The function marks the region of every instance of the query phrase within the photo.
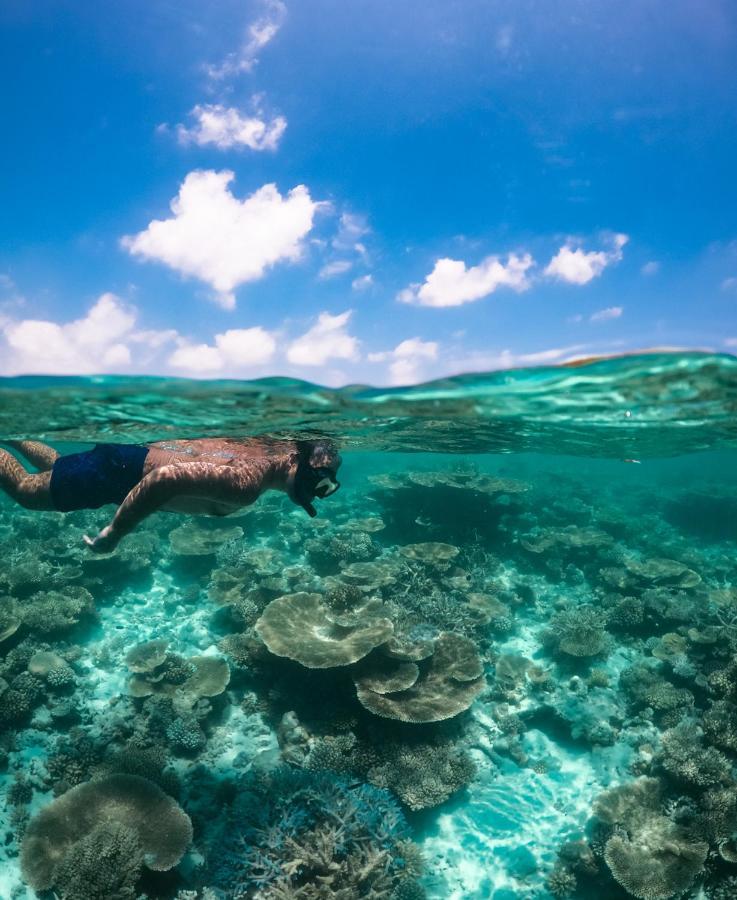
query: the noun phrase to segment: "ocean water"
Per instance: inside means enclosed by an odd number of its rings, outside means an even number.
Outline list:
[[[109,522],[114,507],[65,514],[24,510],[0,497],[0,899],[57,897],[61,900],[217,899],[548,900],[552,898],[736,898],[737,874],[737,359],[705,354],[653,354],[548,368],[465,376],[406,389],[326,388],[280,379],[210,382],[132,378],[29,378],[0,380],[0,439],[43,439],[65,454],[102,442],[135,443],[208,436],[334,439],[342,451],[341,490],[320,502],[315,520],[276,491],[225,519],[155,512],[109,555],[91,554],[81,539]]]

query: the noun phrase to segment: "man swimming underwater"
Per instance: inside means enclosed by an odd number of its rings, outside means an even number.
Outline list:
[[[158,442],[147,445],[100,444],[85,452],[61,456],[53,448],[36,441],[6,441],[40,471],[30,474],[13,455],[0,448],[0,488],[26,509],[66,511],[97,508],[110,503],[119,504],[112,521],[93,538],[83,538],[93,552],[108,553],[147,516],[156,510],[223,516],[251,504],[266,490],[281,490],[312,517],[317,515],[312,500],[325,498],[338,489],[337,472],[342,460],[331,441],[282,441],[263,437],[240,440],[219,438]]]

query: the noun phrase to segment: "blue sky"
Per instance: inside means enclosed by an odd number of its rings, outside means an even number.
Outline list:
[[[0,373],[138,372],[203,377],[251,377],[286,373],[322,383],[406,383],[461,371],[561,361],[572,356],[653,346],[737,349],[737,8],[731,0],[536,0],[430,0],[400,3],[375,0],[201,2],[6,0],[0,7],[0,62],[4,114],[0,158]]]

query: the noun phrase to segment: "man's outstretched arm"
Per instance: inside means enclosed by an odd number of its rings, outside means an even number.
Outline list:
[[[182,496],[203,498],[246,506],[255,501],[263,490],[268,487],[265,466],[255,464],[244,467],[235,467],[196,462],[164,466],[150,472],[130,491],[116,512],[111,523],[100,531],[94,539],[85,535],[84,540],[93,551],[105,553],[113,550],[122,537],[129,533],[146,517],[176,498]]]

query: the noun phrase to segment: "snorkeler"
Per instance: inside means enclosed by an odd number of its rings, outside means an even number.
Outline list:
[[[325,498],[338,489],[337,471],[342,461],[334,444],[329,441],[278,440],[263,437],[247,439],[210,438],[153,443],[149,445],[100,444],[85,452],[61,456],[51,447],[36,441],[6,441],[40,471],[30,474],[12,454],[0,449],[0,488],[27,509],[66,511],[97,508],[113,502],[119,506],[111,522],[93,538],[84,535],[85,542],[96,553],[112,552],[121,539],[156,510],[223,516],[254,503],[265,490],[281,490],[312,517],[317,514],[312,500]]]

